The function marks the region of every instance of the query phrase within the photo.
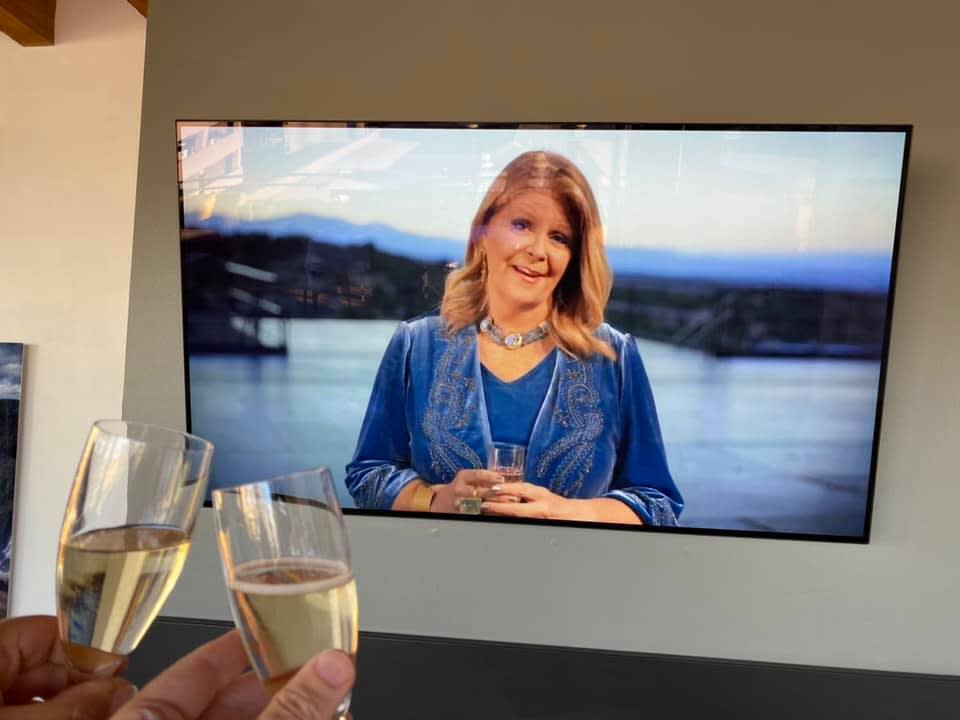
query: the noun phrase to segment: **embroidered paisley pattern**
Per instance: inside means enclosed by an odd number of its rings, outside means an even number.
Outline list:
[[[658,526],[678,526],[677,514],[670,500],[657,491],[648,492],[638,488],[626,488],[607,493],[605,497],[617,498],[634,508],[647,524]]]
[[[638,493],[641,497],[641,501],[646,501],[647,510],[650,516],[650,524],[660,526],[678,526],[678,520],[674,511],[673,507],[667,498],[663,497],[652,497],[648,495]]]
[[[467,401],[471,396],[476,397],[476,382],[468,366],[473,355],[470,346],[470,334],[464,331],[451,338],[439,328],[433,331],[435,347],[446,346],[437,365],[435,374],[430,386],[427,406],[422,423],[423,432],[430,441],[428,448],[433,472],[443,482],[450,482],[459,470],[465,468],[483,468],[483,463],[475,451],[454,433],[470,426],[478,405]]]
[[[555,419],[566,431],[561,438],[544,452],[537,465],[537,476],[541,483],[557,493],[568,497],[575,496],[592,469],[597,440],[603,432],[604,418],[600,406],[600,397],[592,378],[589,365],[579,360],[569,361],[559,380],[556,404],[553,411]]]

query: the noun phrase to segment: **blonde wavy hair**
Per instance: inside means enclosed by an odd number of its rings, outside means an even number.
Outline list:
[[[521,194],[530,191],[548,191],[563,208],[576,237],[571,245],[571,261],[555,290],[549,318],[550,332],[559,347],[570,355],[583,359],[597,352],[613,360],[617,357],[611,346],[596,336],[611,291],[612,274],[606,254],[599,210],[589,183],[581,172],[570,160],[554,152],[532,151],[519,155],[504,168],[490,186],[473,219],[464,266],[448,274],[440,312],[447,332],[454,333],[478,322],[488,313],[482,240],[485,229],[498,211]]]

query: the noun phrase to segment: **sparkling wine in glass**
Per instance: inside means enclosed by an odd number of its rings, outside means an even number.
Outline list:
[[[325,649],[338,649],[355,659],[358,643],[358,601],[343,518],[329,469],[320,468],[268,480],[214,491],[213,498],[220,550],[231,609],[252,665],[270,693],[275,693],[312,657]],[[349,708],[349,696],[338,712],[344,716]]]
[[[57,567],[57,606],[59,633],[68,661],[78,670],[94,673],[134,650],[161,609],[177,581],[187,555],[196,514],[204,499],[214,446],[202,438],[153,425],[119,420],[101,420],[91,426],[70,494],[61,531]]]

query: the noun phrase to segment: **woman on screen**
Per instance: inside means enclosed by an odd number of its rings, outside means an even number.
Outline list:
[[[449,274],[439,314],[401,323],[389,344],[379,368],[352,462],[347,467],[346,485],[360,508],[457,513],[464,498],[482,498],[482,513],[529,518],[674,526],[684,503],[669,472],[650,385],[635,340],[602,322],[612,283],[598,208],[589,184],[574,163],[552,152],[526,152],[509,163],[490,186],[473,220],[464,266]],[[505,482],[498,473],[485,469],[488,452],[494,441],[526,446],[524,482]]]

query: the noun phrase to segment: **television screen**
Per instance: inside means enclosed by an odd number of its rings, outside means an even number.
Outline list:
[[[426,514],[487,522],[592,523],[609,527],[866,541],[869,524],[909,126],[658,126],[651,125],[188,121],[178,123],[183,318],[189,428],[217,445],[211,488],[242,484],[320,465],[332,468],[341,504],[350,512]]]

